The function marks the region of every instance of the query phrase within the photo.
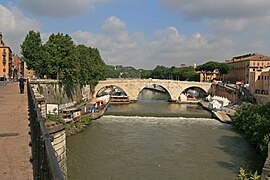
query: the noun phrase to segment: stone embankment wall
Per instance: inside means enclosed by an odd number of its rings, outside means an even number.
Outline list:
[[[52,103],[63,104],[71,102],[79,102],[83,99],[88,100],[92,98],[92,94],[91,89],[89,85],[85,86],[82,88],[79,86],[74,87],[72,86],[66,86],[56,80],[49,80],[45,79],[33,80],[31,78],[30,82],[34,89],[44,96],[46,103]]]
[[[65,125],[61,123],[49,122],[50,123],[47,122],[45,123],[48,131],[53,138],[52,145],[55,151],[58,162],[62,172],[66,179],[67,179],[67,167],[66,162],[67,164],[66,149],[66,138]],[[35,89],[35,85],[32,86],[34,93],[34,95],[38,101],[38,106],[39,106],[42,117],[45,118],[46,116],[46,101],[43,95],[42,95]]]
[[[233,103],[239,103],[240,101],[238,94],[238,92],[236,90],[229,88],[225,86],[216,85],[212,85],[212,91],[210,91],[214,94],[213,95],[224,97],[226,97]]]
[[[59,81],[55,80],[30,80],[31,86],[34,92],[34,94],[39,103],[39,107],[42,115],[42,117],[46,118],[46,103],[50,103],[63,104],[73,102],[79,102],[83,99],[88,100],[92,98],[92,93],[90,85],[83,88],[78,87],[80,86],[74,87],[70,87],[62,85]],[[52,145],[55,151],[56,156],[60,167],[62,172],[67,180],[67,167],[66,162],[67,164],[66,147],[66,136],[65,125],[61,123],[50,122],[46,122],[46,126],[48,131],[53,138]]]
[[[63,124],[59,124],[54,123],[50,124],[46,124],[48,130],[51,135],[52,135],[53,139],[52,145],[53,145],[56,155],[59,165],[65,177],[67,177],[67,166],[66,145],[66,138],[65,125]]]

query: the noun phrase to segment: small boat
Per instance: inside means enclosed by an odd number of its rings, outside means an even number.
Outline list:
[[[212,111],[213,115],[219,120],[224,123],[231,123],[231,118],[230,117],[226,112],[222,111]]]
[[[110,103],[110,95],[104,95],[106,96],[102,96],[98,98],[97,98],[94,104],[95,105],[93,105],[89,107],[85,107],[87,108],[85,110],[81,112],[81,117],[89,117],[93,120],[95,120],[101,117],[105,113],[108,108],[108,104]]]
[[[64,121],[64,122],[68,123],[73,121],[77,121],[80,117],[80,109],[76,108],[69,108],[61,110],[61,114]]]

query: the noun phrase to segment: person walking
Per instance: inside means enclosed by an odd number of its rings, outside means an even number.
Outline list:
[[[20,93],[23,94],[24,92],[24,81],[25,81],[23,77],[21,76],[19,79],[19,85]]]

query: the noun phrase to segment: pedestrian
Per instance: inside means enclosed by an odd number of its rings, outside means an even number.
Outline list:
[[[23,94],[24,92],[24,81],[25,81],[23,77],[21,76],[19,79],[19,85],[20,93]]]

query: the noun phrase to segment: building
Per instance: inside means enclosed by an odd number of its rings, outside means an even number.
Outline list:
[[[5,44],[3,40],[3,36],[1,32],[0,33],[0,78],[4,79],[8,78],[12,78],[13,76],[13,67],[12,52],[11,48],[7,46],[5,46]]]
[[[250,72],[249,79],[249,89],[250,93],[254,96],[258,103],[263,104],[264,104],[270,101],[270,66],[268,67],[263,69],[259,69],[252,72]]]
[[[35,76],[34,77],[35,72],[32,70],[27,69],[27,65],[25,60],[23,59],[21,59],[21,72],[24,78],[34,78]]]
[[[15,78],[19,78],[17,77],[20,72],[21,72],[20,63],[20,59],[18,55],[13,55],[13,65],[14,63],[13,72],[13,80]]]
[[[219,80],[220,78],[219,70],[217,69],[216,68],[213,72],[211,71],[200,71],[199,74],[200,82],[212,82],[214,80]]]
[[[232,65],[232,68],[230,72],[224,77],[225,79],[226,80],[232,83],[236,83],[238,81],[242,82],[244,84],[249,84],[249,76],[250,72],[254,72],[256,71],[264,68],[270,66],[270,57],[265,56],[261,54],[255,53],[251,54],[248,54],[240,56],[234,57],[230,60],[226,60],[225,62]]]

